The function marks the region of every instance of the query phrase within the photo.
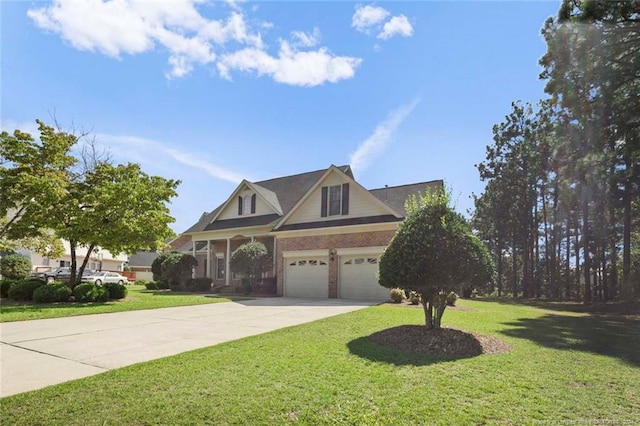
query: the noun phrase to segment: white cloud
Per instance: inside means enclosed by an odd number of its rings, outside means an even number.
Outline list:
[[[377,39],[386,40],[397,35],[408,37],[413,35],[413,27],[405,15],[392,16],[388,21],[384,22],[391,13],[384,8],[369,5],[365,6],[357,5],[354,15],[352,17],[352,26],[358,31],[369,35],[374,28],[378,32]]]
[[[296,86],[316,86],[328,82],[334,83],[340,80],[352,78],[355,74],[356,69],[360,64],[362,60],[358,58],[343,56],[335,56],[324,47],[313,51],[300,51],[292,47],[287,41],[281,41],[277,58],[262,50],[254,48],[248,48],[229,54],[222,55],[217,64],[220,75],[225,78],[231,79],[230,71],[235,70],[257,73],[259,76],[266,75],[270,76],[274,81]]]
[[[222,77],[229,79],[231,71],[238,70],[254,72],[261,76],[267,76],[280,83],[298,86],[314,86],[328,82],[335,82],[353,77],[361,59],[347,56],[338,56],[331,53],[327,47],[315,48],[320,40],[320,32],[316,27],[312,32],[292,31],[290,41],[280,41],[278,54],[274,56],[268,52],[260,31],[268,31],[274,26],[270,22],[247,20],[242,10],[243,0],[227,0],[228,15],[222,19],[208,19],[197,10],[197,6],[207,0],[182,0],[160,1],[138,0],[54,0],[51,5],[29,9],[28,15],[38,27],[58,35],[76,49],[101,53],[119,59],[123,54],[134,55],[160,48],[167,52],[169,69],[164,75],[168,78],[181,78],[190,74],[196,66],[215,65]]]
[[[402,123],[412,112],[421,99],[417,99],[412,102],[390,112],[385,120],[377,125],[372,134],[359,145],[355,152],[350,155],[350,163],[354,171],[365,169],[375,157],[381,154],[392,139],[393,134]]]
[[[306,47],[312,47],[316,46],[319,42],[321,37],[319,29],[315,27],[312,33],[306,33],[302,31],[293,31],[292,34],[294,41],[292,44],[295,46]]]
[[[392,17],[389,21],[384,24],[382,32],[379,33],[377,37],[384,40],[388,39],[393,36],[398,35],[406,37],[412,36],[413,32],[413,28],[407,17],[402,15]]]
[[[111,152],[115,155],[119,155],[119,153],[126,152],[127,158],[133,158],[135,161],[143,163],[147,162],[155,167],[162,166],[175,169],[175,162],[179,163],[192,169],[197,169],[206,173],[215,178],[237,184],[242,181],[245,176],[235,172],[216,165],[202,158],[201,154],[190,153],[167,146],[160,142],[154,140],[130,136],[113,135],[103,134],[97,134],[96,137],[99,141],[114,148]]]
[[[361,32],[367,32],[369,28],[378,24],[385,20],[389,14],[387,10],[381,7],[376,7],[368,5],[365,6],[357,5],[356,10],[352,18],[352,27]]]

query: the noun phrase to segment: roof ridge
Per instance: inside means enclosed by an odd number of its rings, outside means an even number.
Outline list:
[[[332,163],[329,167],[312,171],[298,173],[290,175],[282,176],[268,179],[260,181],[250,182],[256,184],[261,184],[265,182],[268,182],[276,180],[290,178],[305,175],[321,172],[328,170],[331,166],[335,166]],[[342,169],[346,167],[350,167],[350,165],[346,164],[347,165],[336,166],[335,167],[339,169]]]
[[[400,185],[383,187],[379,188],[368,189],[368,191],[374,191],[381,190],[411,186],[418,185],[429,184],[439,182],[443,182],[443,180],[441,179],[435,179],[435,180],[420,182],[405,184]]]

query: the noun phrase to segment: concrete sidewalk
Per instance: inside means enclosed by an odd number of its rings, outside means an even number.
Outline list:
[[[378,302],[322,299],[265,298],[245,301],[71,317],[4,323],[0,323],[0,397],[33,390],[141,362],[164,357],[233,340],[348,312],[376,304]]]

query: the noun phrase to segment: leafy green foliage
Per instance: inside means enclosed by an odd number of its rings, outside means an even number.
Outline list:
[[[151,267],[152,272],[154,281],[159,281],[163,279],[163,275],[162,266],[163,263],[169,255],[171,253],[163,253],[156,257],[153,261]]]
[[[124,299],[127,295],[127,290],[126,286],[121,284],[115,283],[104,283],[103,287],[107,290],[109,299],[115,299],[113,300]]]
[[[0,213],[0,249],[14,248],[19,245],[29,248],[45,249],[52,235],[46,230],[54,227],[57,214],[63,203],[69,184],[69,169],[76,161],[69,151],[77,141],[75,136],[58,132],[36,119],[40,133],[40,140],[36,141],[30,134],[17,130],[12,134],[3,131],[0,135]],[[44,239],[45,243],[41,244],[39,239]]]
[[[420,207],[408,216],[399,228],[380,259],[379,276],[380,285],[391,288],[397,286],[420,294],[425,314],[427,328],[440,328],[440,322],[446,306],[446,295],[465,284],[473,286],[484,285],[493,279],[493,269],[491,260],[485,247],[472,233],[465,219],[450,207],[448,196],[443,192],[439,194],[425,194],[419,201]]]
[[[168,202],[177,195],[176,189],[180,182],[145,174],[138,164],[115,165],[96,156],[94,151],[82,149],[82,154],[77,157],[70,155],[71,149],[81,138],[69,133],[58,131],[38,121],[40,128],[40,144],[35,142],[31,136],[18,130],[11,136],[5,132],[1,134],[2,143],[0,151],[0,191],[3,195],[0,208],[0,221],[0,250],[8,240],[21,239],[26,244],[29,238],[50,239],[33,245],[52,251],[57,248],[52,239],[68,239],[71,251],[72,286],[77,284],[94,249],[103,248],[115,253],[154,249],[162,244],[164,238],[175,235],[168,225],[174,220],[169,213]],[[87,249],[83,259],[76,258],[79,246]]]
[[[191,255],[176,252],[172,252],[164,256],[161,266],[161,281],[167,282],[172,289],[178,290],[187,291],[187,281],[191,278],[193,270],[197,265],[197,259]]]
[[[4,280],[0,280],[0,297],[5,298],[7,298],[9,290],[12,284],[16,283],[19,280],[2,279]]]
[[[421,303],[420,293],[419,295],[419,293],[415,291],[411,291],[409,294],[408,298],[411,305],[417,305]]]
[[[158,284],[156,282],[152,281],[153,282],[148,282],[145,284],[144,285],[147,290],[158,290],[159,288]]]
[[[109,292],[105,287],[101,286],[91,283],[81,283],[74,288],[73,291],[74,298],[77,302],[81,303],[100,302],[104,302],[108,301],[109,297]]]
[[[243,274],[247,278],[250,289],[254,289],[256,278],[260,276],[264,272],[268,271],[272,266],[272,255],[262,242],[255,241],[243,244],[232,253],[230,261],[230,267],[233,272]]]
[[[68,301],[72,293],[71,288],[65,283],[56,282],[43,285],[35,289],[33,293],[33,301],[36,303],[47,303],[64,302]]]
[[[187,290],[195,292],[207,292],[211,290],[211,285],[213,281],[212,278],[204,277],[191,278],[187,283]]]
[[[24,256],[17,254],[11,254],[4,256],[0,259],[0,273],[4,278],[17,280],[24,279],[29,277],[32,269],[32,265],[31,260]]]
[[[8,298],[18,301],[29,301],[33,299],[33,294],[34,290],[41,286],[45,285],[44,281],[37,279],[27,279],[14,282],[10,287],[8,291]]]

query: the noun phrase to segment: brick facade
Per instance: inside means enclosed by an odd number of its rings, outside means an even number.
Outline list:
[[[277,243],[277,295],[282,296],[284,292],[284,284],[283,280],[284,274],[284,264],[283,251],[327,249],[330,254],[329,261],[329,273],[328,292],[330,298],[338,298],[338,262],[336,250],[340,248],[349,248],[383,246],[387,246],[394,234],[396,230],[389,230],[387,231],[381,231],[345,234],[337,234],[317,236],[310,236],[286,238],[278,238]]]

